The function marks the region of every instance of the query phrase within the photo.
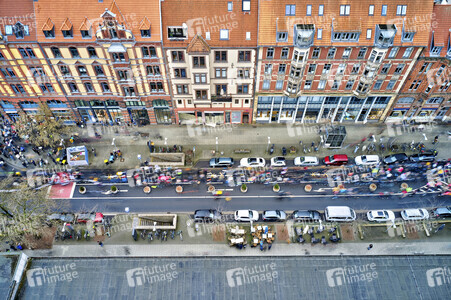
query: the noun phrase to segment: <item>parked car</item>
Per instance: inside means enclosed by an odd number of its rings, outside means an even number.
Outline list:
[[[378,155],[362,155],[356,157],[355,160],[356,165],[370,166],[371,165],[377,165],[380,163],[380,159]]]
[[[432,162],[435,160],[435,156],[431,154],[425,154],[421,153],[419,154],[415,154],[410,156],[409,159],[410,161],[415,162]]]
[[[274,167],[282,167],[286,166],[286,162],[285,158],[281,156],[276,156],[278,157],[272,157],[271,160],[271,166]]]
[[[407,221],[412,220],[422,220],[427,219],[429,218],[429,214],[426,209],[421,208],[419,209],[408,209],[401,211],[401,217],[405,220]]]
[[[209,163],[211,168],[220,167],[229,167],[233,166],[234,162],[233,158],[226,157],[223,157],[219,158],[212,158]]]
[[[437,208],[432,211],[432,216],[435,218],[445,219],[446,218],[451,218],[451,206],[447,206],[449,207],[441,207]]]
[[[308,221],[319,222],[321,219],[320,213],[318,211],[314,210],[295,210],[292,215],[293,219],[296,221]]]
[[[80,223],[86,223],[90,220],[94,222],[95,223],[99,223],[103,222],[104,216],[102,213],[81,213],[83,214],[78,214],[77,218],[77,222]]]
[[[325,217],[326,221],[331,222],[348,222],[353,221],[356,219],[356,215],[355,211],[351,208],[347,206],[329,206],[325,208]]]
[[[389,221],[394,222],[395,218],[393,211],[389,210],[373,210],[367,212],[367,217],[369,221],[381,222],[385,222]]]
[[[75,216],[73,214],[67,213],[54,213],[56,214],[52,214],[46,217],[48,221],[56,220],[64,222],[72,222],[75,220]]]
[[[404,162],[408,160],[408,156],[404,153],[400,153],[391,155],[385,157],[383,161],[385,164],[389,164],[400,163]]]
[[[325,165],[333,165],[338,166],[347,164],[349,160],[347,155],[341,154],[337,154],[339,155],[333,155],[325,157],[323,161]]]
[[[297,166],[314,166],[319,165],[319,161],[317,157],[311,156],[304,156],[300,157],[296,157],[294,160],[294,165]]]
[[[254,221],[258,221],[259,217],[259,215],[258,211],[254,210],[237,210],[235,213],[235,221],[247,222]]]
[[[221,220],[222,216],[222,215],[219,211],[212,209],[199,209],[201,210],[196,210],[194,213],[194,221],[198,221],[211,222],[218,220]]]
[[[240,161],[240,167],[264,167],[266,164],[265,158],[257,157],[250,158],[242,158]]]
[[[287,217],[286,213],[284,211],[278,210],[267,210],[269,211],[264,211],[262,217],[263,221],[285,221]]]

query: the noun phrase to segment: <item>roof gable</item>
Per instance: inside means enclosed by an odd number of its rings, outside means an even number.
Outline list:
[[[90,21],[89,21],[87,17],[85,17],[79,29],[81,30],[85,30],[87,31],[91,29],[92,25]]]
[[[73,26],[70,20],[68,19],[70,18],[66,18],[61,27],[60,30],[71,30]]]
[[[54,25],[50,18],[49,17],[43,26],[42,29],[44,31],[51,31],[54,27]]]
[[[187,49],[187,53],[209,53],[210,51],[210,47],[206,41],[205,41],[201,35],[196,35],[192,40],[188,46]]]
[[[151,23],[147,17],[144,17],[141,22],[139,28],[141,30],[146,30],[150,29]]]

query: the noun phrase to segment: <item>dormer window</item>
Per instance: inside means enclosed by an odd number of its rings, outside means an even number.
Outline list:
[[[185,28],[181,27],[168,27],[168,38],[171,39],[186,39],[187,37],[187,31]]]
[[[402,35],[402,42],[413,42],[413,37],[414,39],[415,32],[404,32]]]
[[[80,31],[81,33],[82,38],[91,38],[91,34],[90,31],[86,30],[82,30]]]
[[[55,36],[54,30],[53,28],[50,30],[44,30],[43,32],[46,38],[54,38]]]
[[[62,33],[65,38],[72,38],[73,36],[72,29],[68,30],[62,30]]]
[[[141,30],[141,37],[143,37],[150,38],[151,36],[150,30],[146,30],[148,29],[144,30]]]
[[[62,35],[63,33],[64,38],[73,38],[73,27],[71,22],[67,17],[66,19],[61,27]]]
[[[23,39],[24,37],[29,35],[29,28],[27,25],[23,25],[23,24],[19,22],[14,25],[6,25],[5,28],[5,34],[8,35],[12,35],[14,34],[17,39]]]
[[[444,45],[443,43],[437,43],[435,40],[435,35],[434,31],[432,34],[432,38],[430,48],[430,56],[439,56],[441,52]]]
[[[378,24],[377,27],[376,33],[375,46],[383,48],[387,48],[393,45],[393,41],[397,30],[396,29],[395,25],[391,24],[390,25],[384,24]]]
[[[308,47],[312,45],[314,36],[315,29],[313,24],[297,24],[295,27],[295,46],[302,47]]]

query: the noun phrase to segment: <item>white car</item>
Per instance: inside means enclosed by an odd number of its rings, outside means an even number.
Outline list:
[[[380,159],[378,155],[363,155],[355,157],[355,161],[356,165],[362,165],[366,166],[373,165],[377,165],[380,163]]]
[[[367,217],[369,221],[381,222],[385,222],[389,221],[394,222],[395,218],[393,211],[387,210],[373,210],[368,212],[367,213]]]
[[[284,157],[280,156],[276,157],[272,157],[271,160],[271,166],[274,167],[282,167],[286,166],[286,162]]]
[[[401,211],[401,217],[405,220],[407,221],[412,220],[424,220],[429,218],[429,214],[426,209],[421,208],[419,209],[408,209]]]
[[[259,215],[258,211],[254,210],[237,210],[235,213],[234,218],[235,216],[235,221],[247,222],[254,221],[254,222],[259,220]]]
[[[265,158],[257,157],[250,158],[242,158],[240,161],[240,167],[264,167],[266,164]]]
[[[319,161],[317,157],[311,156],[305,156],[301,157],[296,157],[294,160],[294,165],[297,166],[315,166],[319,165]]]

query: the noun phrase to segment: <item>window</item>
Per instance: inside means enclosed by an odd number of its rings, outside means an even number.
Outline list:
[[[281,55],[281,59],[287,59],[288,57],[289,52],[289,48],[282,48]]]
[[[51,49],[52,53],[55,58],[62,58],[61,52],[60,52],[59,48],[55,47],[51,47]]]
[[[104,72],[101,66],[97,65],[95,65],[94,68],[95,72],[97,76],[101,76],[104,75]]]
[[[427,73],[433,64],[434,63],[424,63],[421,68],[420,67],[419,73]]]
[[[335,80],[334,81],[331,88],[333,90],[337,90],[339,86],[339,81]]]
[[[179,99],[178,98],[177,103],[178,105],[182,105],[183,104],[183,100]]]
[[[150,88],[152,93],[160,93],[164,92],[163,83],[161,82],[151,82],[150,84]]]
[[[208,96],[207,95],[207,91],[205,90],[197,90],[195,91],[196,95],[196,99],[199,100],[206,100]]]
[[[251,60],[251,51],[239,51],[238,60],[240,62],[250,62]]]
[[[374,85],[373,88],[373,90],[380,90],[381,86],[382,86],[383,80],[377,80]]]
[[[442,73],[444,70],[446,66],[445,65],[441,65],[439,69],[436,74],[437,77],[439,77]]]
[[[187,31],[182,27],[168,27],[168,39],[186,39],[187,37]]]
[[[392,90],[394,87],[396,83],[396,80],[390,80],[388,83],[387,88],[386,86],[386,90]]]
[[[358,41],[359,39],[359,33],[357,32],[334,32],[332,38],[333,41],[337,42],[341,42]]]
[[[306,82],[305,80],[304,89],[305,90],[310,90],[312,85],[312,81],[311,80],[307,80]]]
[[[171,54],[172,58],[172,62],[184,62],[184,55],[183,51],[172,51]]]
[[[109,86],[106,82],[102,82],[101,85],[102,91],[105,92],[110,92],[110,90]]]
[[[366,37],[367,39],[371,39],[372,35],[372,29],[367,29],[366,33]]]
[[[440,53],[443,47],[433,46],[430,51],[431,56],[438,56]]]
[[[117,72],[118,74],[119,79],[122,80],[127,80],[128,78],[128,72],[126,71],[121,71],[123,70]]]
[[[295,16],[296,5],[286,5],[285,15],[288,16]]]
[[[387,14],[387,5],[382,5],[381,15],[384,16],[388,15]]]
[[[72,29],[68,30],[62,30],[63,37],[66,38],[73,38],[73,34]]]
[[[194,83],[197,84],[205,84],[207,82],[206,78],[206,74],[201,74],[197,73],[199,74],[194,74]]]
[[[188,94],[188,85],[177,85],[177,93],[180,94]]]
[[[229,13],[231,11],[233,11],[233,2],[228,2],[227,6],[228,8]]]
[[[360,48],[359,51],[357,58],[360,59],[364,59],[365,56],[367,51],[367,48]]]
[[[316,64],[310,64],[308,70],[308,74],[315,74],[316,70]]]
[[[306,10],[306,14],[307,16],[311,16],[312,14],[312,5],[307,5]]]
[[[319,58],[320,54],[320,48],[314,48],[312,52],[312,58]]]
[[[440,92],[447,91],[448,89],[451,85],[451,81],[446,81],[440,86],[439,90]]]
[[[125,96],[134,96],[136,95],[135,92],[134,88],[132,87],[125,87],[123,88]]]
[[[369,10],[368,15],[370,16],[374,16],[374,5],[369,5]]]
[[[342,64],[338,64],[340,65],[338,66],[336,74],[339,75],[343,74],[346,67],[346,64],[344,63],[340,63]]]
[[[4,57],[2,53],[0,51],[0,60],[4,60]]]
[[[60,68],[60,70],[63,76],[70,75],[70,72],[67,66],[63,65],[61,65]]]
[[[286,64],[279,64],[279,66],[278,73],[281,74],[285,74],[286,70]]]
[[[141,47],[141,49],[143,57],[149,57],[149,52],[147,47]]]
[[[174,71],[175,78],[186,78],[186,69],[182,68],[175,68]]]
[[[342,58],[344,59],[348,59],[350,56],[351,52],[351,48],[345,48],[345,50],[344,50]]]
[[[352,88],[353,86],[355,81],[353,80],[349,80],[346,85],[345,88],[347,90],[353,89]]]
[[[70,47],[69,50],[71,54],[72,57],[75,58],[79,58],[80,56],[78,50],[74,47]]]
[[[91,38],[91,34],[89,30],[82,30],[80,31],[81,33],[82,38]]]
[[[297,84],[289,82],[288,81],[287,88],[287,92],[292,94],[296,94],[297,92],[297,88],[298,88]]]
[[[141,35],[141,37],[145,38],[149,38],[151,37],[151,33],[150,29],[142,29],[141,31],[140,29]]]
[[[400,16],[404,16],[406,15],[407,5],[397,5],[397,10],[396,15]]]
[[[227,51],[215,51],[215,62],[227,62]]]
[[[229,38],[229,30],[227,29],[221,29],[220,32],[220,40],[228,40]]]
[[[434,85],[433,83],[430,83],[426,89],[425,88],[425,93],[430,93]]]
[[[215,68],[215,78],[227,78],[227,68]]]
[[[270,80],[263,80],[262,89],[264,90],[268,90],[270,87]]]
[[[441,97],[432,97],[434,98],[430,98],[425,102],[428,104],[438,104],[443,103],[441,102],[445,99]]]
[[[53,38],[55,37],[54,28],[50,29],[52,30],[43,30],[44,36],[47,38]]]
[[[78,89],[75,83],[71,82],[69,83],[68,84],[69,88],[71,92],[78,92]]]
[[[242,11],[249,11],[251,10],[250,3],[252,1],[248,0],[242,0]]]
[[[422,81],[420,80],[414,80],[411,84],[409,88],[409,92],[410,90],[412,91],[416,91],[417,89],[420,85]]]
[[[354,64],[351,71],[351,74],[355,74],[359,73],[360,68],[360,64]]]
[[[322,33],[323,29],[319,28],[318,27],[317,35],[317,39],[322,39]]]
[[[215,85],[216,95],[218,96],[223,95],[227,95],[227,85],[225,84],[221,84],[219,85]],[[234,100],[237,101],[239,100]]]
[[[278,90],[282,90],[283,88],[283,82],[285,81],[281,80],[277,80],[276,83],[275,89]]]
[[[406,32],[402,33],[402,42],[412,42],[415,34],[415,32]]]
[[[123,62],[125,61],[125,57],[124,53],[112,53],[112,58],[114,62]]]
[[[288,32],[277,32],[276,38],[277,42],[286,42],[288,38]]]
[[[388,56],[388,58],[395,58],[397,53],[399,49],[398,47],[393,47],[390,52]]]
[[[274,58],[274,48],[268,48],[267,50],[266,57],[269,58]]]
[[[340,15],[345,16],[351,15],[350,14],[350,5],[340,5]]]
[[[410,47],[406,48],[404,53],[402,57],[403,58],[405,59],[410,58],[411,54],[413,51],[413,47]]]
[[[326,84],[327,81],[325,80],[320,80],[318,85],[318,89],[321,90],[323,90],[325,88]]]
[[[94,47],[88,47],[87,49],[88,53],[91,58],[93,57],[97,57],[96,51]]]
[[[17,39],[23,39],[24,37],[29,35],[29,29],[27,25],[23,25],[19,22],[14,25],[5,25],[5,35],[12,35],[14,34]]]
[[[251,32],[246,32],[246,40],[251,40]]]
[[[237,88],[237,93],[240,94],[248,94],[249,92],[249,85],[247,84],[243,84],[245,85],[238,85]]]
[[[296,68],[293,66],[291,66],[290,72],[290,76],[293,77],[300,77],[301,75],[302,68]]]
[[[324,5],[319,5],[318,11],[318,15],[321,16],[325,15],[324,14]]]
[[[405,66],[405,64],[399,64],[396,68],[394,72],[394,74],[401,74]]]
[[[380,75],[381,74],[387,74],[391,66],[391,64],[384,64],[381,69]]]
[[[90,92],[94,92],[94,90],[92,84],[88,82],[87,82],[85,83],[84,84],[85,88],[88,93]]]
[[[242,69],[238,69],[237,74],[237,78],[243,79],[247,79],[251,77],[249,76],[250,72],[249,69],[244,69],[240,68]]]
[[[327,57],[329,59],[333,59],[335,55],[336,49],[337,48],[330,48],[328,52]]]
[[[364,82],[359,82],[357,89],[357,92],[361,93],[365,93],[368,91],[369,85],[367,84],[362,83]]]
[[[265,64],[265,66],[264,73],[267,74],[271,74],[272,72],[272,64]]]
[[[210,32],[205,32],[205,34],[206,40],[210,40]]]
[[[28,58],[28,55],[25,49],[21,48],[19,48],[19,51],[23,58]]]
[[[322,71],[322,74],[328,74],[331,68],[331,64],[325,64]]]
[[[193,59],[193,68],[205,68],[206,64],[205,66],[205,57],[203,56],[194,56]]]
[[[12,77],[16,77],[16,75],[12,69],[11,68],[7,68],[8,74]],[[41,73],[44,75],[45,75],[45,74],[42,69],[43,68],[39,68]],[[40,75],[42,74],[33,74],[33,76]]]
[[[85,76],[89,75],[87,73],[86,67],[84,66],[78,66],[77,68],[80,76]]]
[[[8,72],[4,69],[0,68],[0,72],[2,73],[4,77],[9,77],[9,76]]]

